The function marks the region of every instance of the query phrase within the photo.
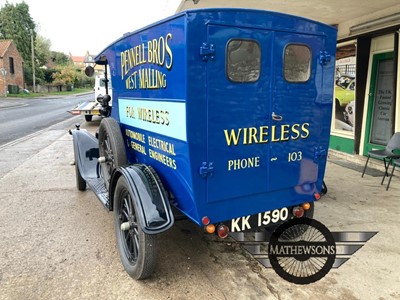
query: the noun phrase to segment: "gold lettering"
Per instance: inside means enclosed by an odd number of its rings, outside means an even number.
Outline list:
[[[127,51],[123,51],[122,53],[121,51],[121,71],[122,81],[124,77],[124,76],[126,73],[126,57],[125,52]]]
[[[174,159],[172,159],[169,157],[156,151],[149,149],[149,157],[171,168],[175,170],[177,169],[176,162]]]
[[[172,38],[172,34],[170,33],[168,33],[165,39],[165,50],[170,58],[169,60],[170,61],[166,63],[166,67],[169,71],[172,67],[173,63],[173,56],[172,51],[169,45],[169,40],[173,39]]]
[[[279,142],[292,140],[296,140],[300,138],[304,139],[309,137],[310,133],[309,129],[310,123],[304,123],[302,124],[285,124],[278,126],[274,125],[270,127],[266,125],[258,127],[249,127],[234,129],[224,129],[225,139],[228,146],[237,146],[240,144],[247,145],[272,142]]]
[[[126,106],[126,117],[131,118],[135,118],[135,116],[134,107],[130,106]]]
[[[282,125],[281,128],[281,141],[285,141],[289,140],[289,125]]]
[[[249,144],[250,144],[254,143],[252,141],[254,140],[255,143],[258,143],[257,136],[256,138],[257,132],[257,128],[253,127],[249,128]]]
[[[152,41],[148,41],[147,43],[148,47],[148,54],[147,58],[149,63],[152,63],[153,62],[152,49]]]
[[[251,157],[247,158],[239,159],[228,160],[228,171],[244,169],[252,168],[256,168],[260,166],[260,157],[256,156],[258,157]]]
[[[242,129],[243,128],[239,128],[236,136],[236,131],[233,129],[231,129],[230,133],[227,132],[229,131],[225,129],[224,131],[227,145],[230,146],[233,141],[233,145],[237,146],[238,144]]]
[[[164,65],[165,59],[165,41],[163,37],[161,36],[159,39],[158,56],[159,64],[160,66]],[[162,53],[161,51],[162,49]]]
[[[299,138],[300,137],[300,133],[298,129],[300,126],[300,124],[294,124],[292,127],[292,133],[293,133],[296,135],[292,135],[291,138],[293,140],[295,140]]]
[[[276,127],[274,124],[271,128],[271,142],[277,142],[281,140],[278,138],[276,138]]]
[[[305,134],[303,135],[302,133],[301,137],[304,139],[308,137],[309,136],[309,132],[308,127],[311,125],[308,123],[304,123],[302,126],[302,130]]]
[[[157,53],[158,49],[157,40],[155,39],[154,38],[152,42],[153,44],[153,62],[154,64],[158,64],[158,58]]]
[[[268,126],[261,126],[260,129],[259,143],[267,143],[268,141],[268,137],[267,139],[268,133]]]
[[[131,141],[131,148],[136,151],[145,155],[147,155],[145,148],[145,147],[135,142]]]

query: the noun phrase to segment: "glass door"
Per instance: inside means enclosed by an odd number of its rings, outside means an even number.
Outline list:
[[[366,130],[366,136],[364,146],[364,156],[372,149],[384,148],[394,132],[394,101],[393,97],[394,81],[394,56],[392,52],[374,55],[372,68],[368,107]]]

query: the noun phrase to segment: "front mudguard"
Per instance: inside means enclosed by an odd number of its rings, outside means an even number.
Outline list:
[[[125,178],[128,183],[129,189],[137,208],[138,208],[136,213],[140,214],[141,228],[147,234],[157,234],[167,230],[174,224],[174,219],[171,207],[167,196],[163,188],[162,184],[157,178],[152,169],[144,165],[132,165],[127,167],[120,167],[113,171],[110,183],[110,189],[109,193],[110,199],[110,209],[113,209],[114,198],[114,194],[118,179],[122,176]]]
[[[72,135],[73,139],[74,152],[75,162],[78,166],[81,173],[82,178],[86,181],[98,177],[97,167],[99,154],[98,147],[98,140],[91,134],[83,129],[78,130],[71,130],[70,133]]]

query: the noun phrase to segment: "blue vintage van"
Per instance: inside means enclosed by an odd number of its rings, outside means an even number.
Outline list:
[[[183,12],[134,32],[128,33],[104,49],[96,58],[96,63],[105,66],[106,79],[112,81],[113,90],[98,99],[102,104],[102,120],[96,137],[78,128],[72,131],[76,164],[77,188],[84,191],[88,184],[107,209],[114,212],[118,251],[125,269],[134,279],[142,279],[151,275],[155,265],[156,235],[170,228],[178,214],[182,214],[210,233],[214,233],[223,238],[234,232],[264,230],[294,217],[313,216],[314,201],[321,197],[329,141],[335,68],[336,28],[307,19],[275,12],[244,9],[202,9]],[[93,69],[88,68],[87,74],[92,75]],[[112,98],[112,110],[109,104]]]

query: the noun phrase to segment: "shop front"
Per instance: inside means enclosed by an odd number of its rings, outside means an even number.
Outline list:
[[[337,151],[365,156],[372,149],[379,149],[384,148],[394,132],[400,131],[400,101],[398,92],[400,87],[399,79],[399,35],[397,27],[393,27],[385,30],[373,31],[363,34],[350,40],[339,41],[337,46],[335,92],[333,104],[333,114],[331,132],[330,148]]]

